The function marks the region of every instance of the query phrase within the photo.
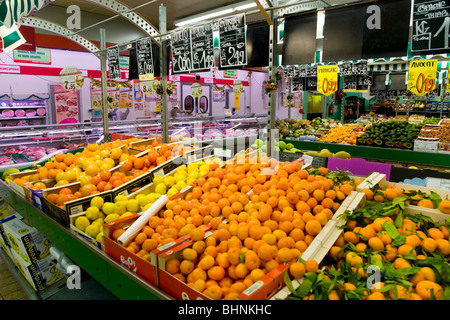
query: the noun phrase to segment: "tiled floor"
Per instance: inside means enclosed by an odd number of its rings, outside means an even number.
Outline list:
[[[11,273],[8,268],[8,267],[0,254],[0,300],[29,300],[25,292],[15,278]]]

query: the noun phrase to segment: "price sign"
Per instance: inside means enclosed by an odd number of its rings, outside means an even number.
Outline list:
[[[215,66],[214,48],[213,25],[212,23],[208,23],[200,26],[195,26],[190,28],[191,43],[192,57],[192,71],[209,70]]]
[[[243,85],[241,81],[235,81],[233,85],[233,92],[237,95],[241,95],[243,91]]]
[[[354,75],[350,75],[352,76],[344,76],[343,79],[343,90],[357,90],[357,77]]]
[[[159,85],[159,81],[157,80],[153,80],[155,81],[151,81],[141,82],[140,85],[140,90],[146,95],[152,95],[156,94],[156,90]]]
[[[193,97],[197,98],[201,96],[203,91],[201,85],[198,83],[193,83],[190,90]]]
[[[337,91],[338,87],[338,65],[332,66],[322,66],[318,67],[317,80],[317,91],[323,95],[328,96]]]
[[[138,70],[139,77],[140,81],[144,81],[153,80],[154,75],[154,71],[152,51],[152,39],[143,39],[136,42],[136,50]]]
[[[425,95],[431,92],[435,89],[436,85],[437,66],[438,60],[418,60],[410,61],[409,67],[408,86],[408,90],[420,97]]]
[[[109,72],[109,78],[112,79],[121,79],[120,64],[119,50],[118,45],[114,47],[107,50],[107,56]]]
[[[184,28],[184,29],[177,31],[170,32],[171,36],[172,60],[173,64],[172,69],[174,73],[186,73],[193,69],[192,62],[191,39],[191,34],[189,28]]]
[[[219,21],[220,45],[220,67],[226,67],[241,66],[247,64],[247,53],[246,30],[246,15],[238,15],[231,18],[222,19]]]
[[[303,77],[296,77],[292,78],[292,91],[295,92],[304,91],[305,85],[305,78]]]
[[[77,91],[83,86],[84,82],[84,77],[80,70],[75,67],[65,67],[60,73],[59,80],[63,88],[69,91]]]
[[[353,75],[353,64],[350,62],[345,62],[341,64],[339,68],[339,71],[342,76],[348,76]]]

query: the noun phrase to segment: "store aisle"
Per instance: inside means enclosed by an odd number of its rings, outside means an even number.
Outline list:
[[[0,254],[0,300],[29,300],[25,292],[21,287],[9,270],[6,264],[3,260],[3,258]]]

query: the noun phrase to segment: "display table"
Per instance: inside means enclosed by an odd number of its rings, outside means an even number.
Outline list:
[[[321,142],[312,142],[293,140],[279,140],[288,143],[292,143],[295,148],[302,150],[315,151],[319,151],[323,149],[327,149],[334,153],[341,151],[346,151],[353,157],[378,160],[393,161],[401,163],[439,166],[446,167],[450,167],[450,154],[442,153],[421,152],[415,151],[396,149],[382,148],[363,146],[358,146],[341,144],[337,144]]]
[[[173,298],[140,277],[108,256],[105,252],[98,249],[76,235],[66,228],[60,225],[21,196],[15,193],[4,181],[0,181],[0,196],[13,208],[22,215],[27,222],[38,230],[68,257],[89,274],[106,289],[113,294],[119,299],[124,300],[172,300]]]

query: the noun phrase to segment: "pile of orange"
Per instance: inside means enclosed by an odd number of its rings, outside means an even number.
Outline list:
[[[133,146],[133,150],[134,149],[141,151],[145,151],[153,149],[161,145],[161,143],[156,140],[154,140],[153,143],[149,144],[144,146],[145,145],[137,146]]]
[[[450,254],[449,229],[444,225],[422,223],[410,217],[403,218],[400,227],[396,228],[398,234],[404,237],[402,242],[395,242],[385,229],[385,223],[389,223],[393,226],[395,217],[386,216],[373,219],[366,218],[348,221],[348,227],[338,239],[328,254],[336,262],[335,266],[339,268],[343,261],[349,264],[353,270],[364,283],[368,276],[367,267],[374,264],[372,259],[376,258],[386,267],[391,264],[395,270],[417,267],[417,273],[405,273],[400,282],[394,286],[390,283],[391,289],[381,290],[387,283],[382,281],[369,291],[361,290],[362,299],[373,300],[430,300],[432,291],[437,299],[445,292],[438,282],[437,265],[418,264],[419,260],[424,260],[428,257],[442,257],[443,261],[448,261]]]
[[[181,199],[170,200],[157,216],[152,217],[145,228],[132,242],[127,249],[141,257],[148,258],[150,250],[188,234],[194,242],[193,247],[197,254],[195,258],[168,262],[168,271],[211,298],[234,298],[245,289],[282,263],[291,263],[304,252],[339,207],[341,203],[354,188],[349,182],[335,187],[332,181],[326,178],[327,168],[321,168],[318,175],[311,175],[298,163],[280,163],[272,159],[262,161],[227,164],[223,167],[214,166],[208,175],[197,180],[195,186]],[[205,239],[204,226],[209,227],[212,235]],[[170,269],[170,265],[179,263],[179,268]],[[188,251],[191,257],[195,256],[194,251]],[[197,278],[196,273],[201,274],[201,279]],[[211,286],[216,290],[205,290]],[[120,230],[113,237],[120,236]]]

